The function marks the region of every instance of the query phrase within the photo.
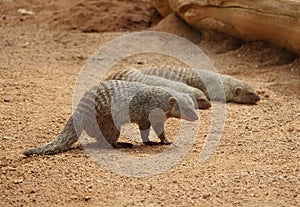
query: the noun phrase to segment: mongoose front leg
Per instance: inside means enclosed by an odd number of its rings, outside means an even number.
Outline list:
[[[165,135],[165,124],[162,122],[158,122],[160,123],[156,123],[152,125],[152,127],[157,135],[161,141],[161,144],[171,144],[172,142],[167,139]]]
[[[157,143],[150,141],[149,136],[150,131],[150,127],[151,125],[149,120],[144,120],[139,123],[139,127],[141,138],[144,144],[147,145],[153,145],[157,144]]]

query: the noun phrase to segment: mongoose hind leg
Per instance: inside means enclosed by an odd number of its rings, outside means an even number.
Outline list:
[[[118,131],[113,132],[115,133],[110,133],[108,137],[106,133],[106,136],[104,135],[107,142],[105,144],[106,147],[110,145],[112,147],[116,149],[119,148],[132,148],[133,146],[133,144],[125,142],[119,142],[117,141],[120,135],[120,132]]]
[[[133,146],[133,144],[125,142],[118,142],[118,141],[120,134],[120,130],[122,129],[118,129],[114,124],[112,124],[111,129],[106,132],[108,133],[105,133],[105,137],[108,142],[112,147],[117,149],[118,148],[132,148]]]
[[[96,137],[97,139],[97,141],[101,147],[103,146],[106,148],[112,147],[115,148],[119,148],[118,144],[117,140],[118,141],[120,135],[120,131],[111,120],[107,119],[106,122],[99,122],[100,124],[99,123],[100,134]]]

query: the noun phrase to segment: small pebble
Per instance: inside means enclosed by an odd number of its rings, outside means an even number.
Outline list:
[[[74,200],[78,199],[77,198],[77,196],[76,195],[72,195],[70,198]]]
[[[206,194],[201,197],[204,199],[206,199],[210,197],[210,194]]]
[[[13,184],[14,183],[15,184],[19,184],[23,182],[23,179],[17,179],[19,180],[14,180]]]
[[[84,199],[86,201],[90,200],[92,198],[88,196],[85,196]]]

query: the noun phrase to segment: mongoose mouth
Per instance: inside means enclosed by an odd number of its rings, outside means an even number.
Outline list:
[[[251,104],[256,104],[261,100],[260,96],[256,95],[257,94],[252,94],[251,101],[250,105]]]
[[[193,122],[198,120],[199,118],[195,119],[187,119],[185,120]]]
[[[194,114],[190,114],[189,116],[183,117],[182,118],[188,121],[193,121],[191,122],[196,121],[200,118],[199,117],[197,113],[196,113]]]
[[[198,120],[199,118],[197,111],[195,109],[195,112],[185,112],[181,113],[177,116],[173,116],[168,113],[167,112],[166,117],[170,118],[172,117],[180,119],[183,119],[187,121],[191,121],[193,122]]]
[[[239,103],[245,104],[249,104],[249,105],[253,104],[257,104],[257,101],[258,103],[261,99],[260,96],[252,92],[250,92],[241,97],[241,99]]]
[[[211,103],[205,100],[198,100],[197,102],[199,110],[200,109],[207,109],[211,107]]]
[[[255,95],[255,99],[254,97],[256,103],[259,102],[261,98],[259,97],[261,96]]]

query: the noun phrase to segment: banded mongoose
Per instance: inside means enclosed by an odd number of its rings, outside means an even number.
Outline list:
[[[192,69],[186,68],[171,68],[165,67],[167,68],[156,68],[148,69],[141,71],[145,74],[155,75],[161,77],[167,78],[168,79],[177,81],[181,81],[204,92],[208,99],[211,100],[208,93],[207,88],[202,80],[209,80],[208,83],[209,85],[213,86],[215,80],[214,76],[218,75],[219,78],[223,85],[226,101],[227,102],[232,102],[244,104],[256,104],[260,99],[259,95],[257,95],[250,85],[240,80],[228,75],[219,74],[212,71],[205,70],[201,70],[197,71]],[[214,98],[218,99],[217,97]]]
[[[179,92],[185,93],[190,95],[194,101],[196,107],[200,109],[206,109],[211,107],[211,103],[208,100],[204,93],[198,89],[187,85],[187,84],[175,81],[169,80],[168,79],[152,75],[148,75],[144,74],[139,70],[131,68],[127,69],[116,72],[108,76],[105,80],[122,80],[134,82],[138,82],[149,85],[156,86],[166,87],[175,90]]]
[[[184,119],[190,121],[196,121],[198,118],[198,114],[194,106],[192,99],[188,95],[174,91],[169,89],[146,85],[139,83],[113,80],[103,82],[87,91],[81,99],[78,106],[60,134],[50,143],[41,147],[27,150],[22,153],[27,156],[35,154],[42,155],[48,155],[57,154],[62,152],[68,150],[71,145],[76,142],[84,130],[91,137],[95,137],[98,143],[104,142],[103,137],[113,147],[119,147],[117,142],[120,134],[121,126],[126,123],[138,123],[142,139],[149,142],[149,130],[151,126],[163,144],[170,144],[165,135],[164,126],[165,120],[171,117]]]

